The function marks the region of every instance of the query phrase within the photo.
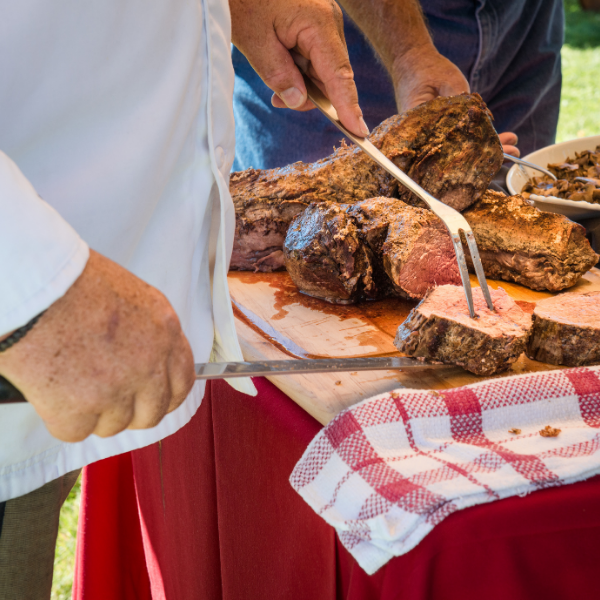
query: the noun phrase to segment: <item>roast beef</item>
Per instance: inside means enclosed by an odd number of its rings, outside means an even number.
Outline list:
[[[390,197],[397,196],[411,203],[420,202],[356,146],[343,143],[331,156],[312,164],[298,162],[283,168],[268,170],[251,169],[231,174],[230,187],[236,213],[236,233],[230,269],[268,271],[283,267],[282,246],[289,223],[311,203],[327,201],[351,203],[379,196]],[[472,204],[485,190],[502,163],[502,149],[491,121],[491,115],[478,94],[464,94],[454,97],[438,98],[397,116],[390,117],[374,130],[370,137],[371,142],[435,197],[460,210]]]
[[[587,238],[585,228],[562,215],[544,212],[531,205],[519,195],[508,196],[489,190],[474,204],[462,214],[473,229],[486,277],[515,282],[535,290],[559,291],[574,285],[582,275],[595,265],[600,257],[593,251]],[[468,264],[472,268],[469,252],[465,252]]]
[[[451,239],[442,221],[429,210],[407,205],[397,199],[375,198],[358,203],[348,208],[348,213],[356,218],[363,237],[373,252],[376,264],[381,266],[396,293],[406,298],[421,299],[432,286],[460,283],[460,275]]]
[[[313,203],[291,223],[284,245],[285,265],[293,281],[302,292],[336,303],[349,303],[365,298],[380,298],[392,294],[419,299],[433,286],[460,282],[460,277],[450,237],[441,221],[430,211],[407,205],[400,200],[387,198],[375,198],[352,205],[339,205],[335,203]]]
[[[344,205],[329,203],[312,204],[292,222],[287,234],[284,249],[286,267],[291,278],[302,292],[334,303],[347,304],[364,297],[375,297],[378,291],[373,278],[370,252],[359,236],[355,220],[343,211]]]
[[[448,364],[458,365],[478,375],[490,375],[507,370],[518,358],[525,349],[531,328],[531,316],[525,313],[507,294],[502,288],[490,290],[495,310],[489,311],[479,287],[472,290],[477,317],[471,319],[462,287],[445,285],[430,290],[399,327],[395,340],[398,350],[410,356]]]
[[[581,294],[573,293],[563,294],[540,301],[536,305],[533,315],[533,330],[527,349],[527,355],[534,360],[557,365],[578,366],[600,363],[600,290]]]

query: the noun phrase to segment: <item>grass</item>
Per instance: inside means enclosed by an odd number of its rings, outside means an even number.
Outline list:
[[[562,141],[578,137],[600,134],[600,86],[597,78],[600,73],[600,13],[582,12],[576,0],[565,0],[566,23],[565,44],[562,52],[563,64],[563,86],[557,140]],[[52,600],[69,600],[71,596],[72,581],[75,553],[75,542],[80,499],[80,481],[78,481],[62,509],[55,561],[55,570],[52,594]]]
[[[77,528],[81,494],[81,475],[70,493],[61,510],[57,543],[54,565],[54,573],[51,600],[70,600],[71,596],[75,555]]]
[[[600,134],[600,86],[597,78],[600,73],[600,47],[580,49],[566,46],[562,50],[563,70],[563,84],[557,137],[557,141],[563,141],[579,137],[583,137]]]
[[[600,134],[600,87],[597,82],[600,71],[600,13],[585,12],[580,9],[577,0],[565,0],[566,27],[565,32],[565,45],[562,52],[563,83],[557,141],[563,141],[575,138]]]

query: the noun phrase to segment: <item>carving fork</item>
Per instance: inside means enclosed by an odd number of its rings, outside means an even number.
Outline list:
[[[307,88],[308,96],[318,109],[347,137],[363,150],[376,162],[424,202],[444,223],[450,234],[456,255],[465,294],[471,318],[476,317],[472,295],[472,291],[460,233],[462,229],[466,239],[472,259],[476,275],[489,309],[493,311],[494,307],[486,280],[473,232],[465,218],[456,210],[436,199],[402,171],[366,138],[359,137],[348,131],[340,121],[336,110],[328,99],[311,79],[304,75],[304,80]]]

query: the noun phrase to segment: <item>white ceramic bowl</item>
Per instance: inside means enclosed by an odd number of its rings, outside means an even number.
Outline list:
[[[571,140],[549,146],[534,152],[522,158],[532,163],[547,168],[547,164],[563,162],[569,157],[573,157],[575,153],[585,150],[595,150],[596,146],[600,145],[600,135]],[[547,197],[531,194],[530,198],[540,210],[566,215],[572,219],[579,219],[593,217],[600,217],[600,205],[581,201],[571,201],[551,196]],[[521,192],[529,177],[542,174],[526,167],[521,167],[514,163],[507,175],[507,186],[511,194],[516,194]]]

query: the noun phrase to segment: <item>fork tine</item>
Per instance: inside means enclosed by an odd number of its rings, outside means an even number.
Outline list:
[[[464,253],[461,239],[459,233],[451,233],[451,237],[455,252],[458,264],[462,282],[471,318],[475,318],[476,314],[474,308],[471,285]]]
[[[464,232],[471,256],[475,272],[488,307],[491,311],[495,310],[485,276],[475,239],[473,232],[470,230]]]

